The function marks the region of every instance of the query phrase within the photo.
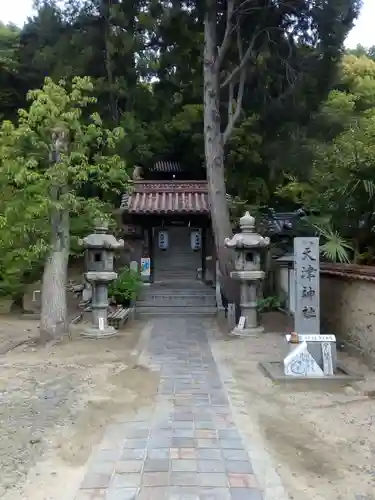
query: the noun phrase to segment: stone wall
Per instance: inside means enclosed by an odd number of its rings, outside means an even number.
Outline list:
[[[321,312],[322,332],[332,332],[351,346],[359,349],[368,360],[375,364],[375,268],[369,266],[321,264]]]

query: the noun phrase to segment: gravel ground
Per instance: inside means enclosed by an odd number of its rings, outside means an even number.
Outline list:
[[[76,388],[80,386],[80,378],[78,374],[65,368],[51,365],[27,366],[21,364],[7,365],[0,368],[1,377],[0,436],[0,482],[3,488],[13,486],[24,480],[25,476],[30,468],[41,454],[51,433],[58,427],[74,422],[78,397]]]
[[[74,490],[84,474],[85,464],[94,446],[101,440],[104,425],[119,413],[136,411],[154,396],[158,381],[156,375],[138,367],[136,345],[143,325],[135,322],[117,337],[101,341],[82,339],[77,335],[58,344],[42,346],[22,344],[1,357],[0,374],[0,497],[5,500],[28,499],[39,500],[72,498]],[[15,321],[7,326],[15,334],[24,330],[25,322]],[[37,332],[37,322],[28,322],[28,335]]]
[[[249,433],[260,435],[264,446],[273,458],[278,472],[292,500],[375,500],[375,439],[374,426],[375,404],[375,374],[358,360],[339,352],[339,356],[353,372],[365,374],[365,380],[344,388],[338,388],[327,383],[322,389],[315,388],[307,383],[300,387],[280,386],[271,382],[259,368],[259,362],[281,360],[285,351],[283,334],[267,334],[258,339],[232,339],[217,331],[213,344],[216,354],[222,363],[230,368],[233,377],[227,382],[227,389],[233,399],[241,405],[245,427],[247,418],[253,425]],[[271,331],[276,331],[277,324]]]

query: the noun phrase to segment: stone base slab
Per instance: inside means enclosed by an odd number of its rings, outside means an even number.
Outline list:
[[[97,328],[93,327],[88,327],[84,329],[81,333],[81,336],[88,338],[96,338],[94,339],[106,338],[114,336],[118,334],[118,332],[115,328],[111,326],[107,326],[105,329],[101,330]]]
[[[275,382],[289,384],[305,382],[311,385],[312,383],[321,385],[322,387],[327,384],[333,383],[342,386],[344,386],[354,382],[360,381],[364,379],[363,375],[352,372],[341,362],[337,361],[337,372],[333,375],[326,375],[322,377],[291,376],[284,374],[284,366],[283,361],[273,361],[269,362],[262,362],[259,364],[265,375]]]
[[[250,337],[255,337],[260,335],[264,333],[264,328],[261,326],[252,328],[248,328],[240,329],[236,326],[229,334],[230,336],[243,338]]]

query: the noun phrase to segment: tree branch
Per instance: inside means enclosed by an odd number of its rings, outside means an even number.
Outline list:
[[[219,71],[224,58],[230,44],[231,39],[231,35],[233,28],[232,23],[232,19],[234,8],[234,0],[227,0],[227,7],[226,26],[224,35],[222,43],[218,50],[218,54],[216,62],[216,70]]]
[[[249,60],[251,56],[255,42],[256,39],[259,33],[258,34],[254,36],[251,42],[246,51],[240,61],[240,62],[228,76],[220,86],[220,88],[224,88],[240,74],[245,66]]]
[[[235,126],[240,116],[242,108],[242,104],[246,79],[246,68],[244,64],[240,71],[240,76],[236,104],[235,113],[232,112],[232,103],[231,103],[233,96],[229,95],[230,102],[229,103],[229,107],[230,113],[227,126],[222,135],[223,145],[225,145],[230,137]],[[239,56],[239,60],[243,61],[244,57],[241,36],[239,27],[237,27],[237,43]],[[230,95],[233,91],[233,80],[229,80],[229,85]]]
[[[228,101],[228,124],[233,118],[233,107],[234,91],[234,87],[233,82],[231,82],[229,83],[228,94],[229,94]]]

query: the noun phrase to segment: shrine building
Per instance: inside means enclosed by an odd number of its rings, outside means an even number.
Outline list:
[[[208,186],[203,167],[195,172],[185,171],[180,163],[168,161],[159,161],[148,170],[135,166],[130,194],[124,194],[121,201],[121,213],[123,234],[129,246],[129,261],[137,262],[144,281],[152,283],[172,283],[203,280],[212,274],[212,268],[215,264],[213,235],[211,225]]]

